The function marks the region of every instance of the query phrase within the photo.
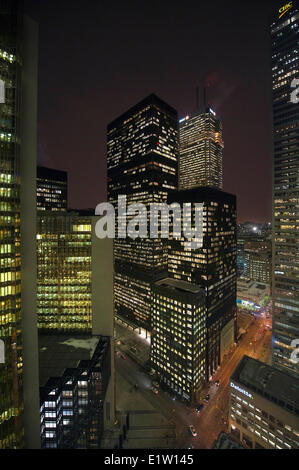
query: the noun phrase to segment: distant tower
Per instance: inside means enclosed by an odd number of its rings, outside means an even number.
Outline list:
[[[221,121],[216,117],[216,113],[206,105],[206,88],[204,88],[204,106],[200,111],[199,98],[199,90],[197,87],[197,111],[191,116],[187,116],[179,121],[180,126],[179,130],[180,142],[179,173],[179,190],[189,189],[201,186],[222,189],[222,169],[223,147],[224,147]]]
[[[38,166],[37,169],[37,211],[66,211],[67,209],[68,176],[67,172]]]

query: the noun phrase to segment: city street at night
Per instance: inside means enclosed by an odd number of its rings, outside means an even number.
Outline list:
[[[152,379],[146,370],[138,364],[127,354],[124,360],[120,354],[116,355],[116,371],[132,385],[138,384],[140,394],[147,402],[164,416],[176,424],[177,438],[175,444],[175,448],[187,448],[191,445],[199,449],[210,449],[221,431],[227,431],[229,399],[229,379],[244,354],[268,363],[271,359],[271,331],[266,325],[270,323],[268,318],[259,318],[255,320],[251,318],[251,322],[246,333],[239,342],[224,359],[223,363],[215,374],[211,383],[202,390],[200,402],[204,404],[199,414],[195,412],[195,407],[189,407],[179,401],[171,399],[169,393],[160,389],[156,396],[152,391]],[[192,437],[188,426],[193,424],[198,434],[196,437]],[[132,344],[134,332],[127,331],[130,338],[130,344]],[[209,393],[210,398],[208,403],[203,402],[203,398]],[[135,332],[137,344],[141,347],[141,341]],[[214,383],[217,379],[220,384],[218,388]],[[122,345],[118,345],[117,349],[122,352]],[[122,338],[126,334],[122,331]],[[135,400],[138,395],[134,393]],[[129,350],[125,347],[124,351]]]

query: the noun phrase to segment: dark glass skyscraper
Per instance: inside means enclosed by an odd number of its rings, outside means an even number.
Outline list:
[[[298,362],[292,360],[291,356],[295,347],[293,341],[299,338],[299,282],[298,278],[299,264],[298,252],[299,187],[298,183],[299,163],[299,103],[292,102],[291,95],[295,90],[293,80],[299,78],[299,10],[294,1],[285,4],[275,13],[275,17],[271,25],[272,53],[273,123],[274,152],[273,167],[273,235],[274,246],[273,259],[273,283],[273,364],[287,369],[291,372],[298,372]]]
[[[127,195],[127,206],[133,203],[144,203],[148,210],[151,203],[158,203],[167,202],[168,192],[177,189],[178,167],[178,128],[177,112],[158,97],[152,94],[108,125],[107,150],[108,184],[108,201],[116,205],[119,195]],[[150,330],[150,318],[152,303],[152,297],[151,286],[154,281],[164,276],[167,271],[167,244],[160,238],[138,238],[134,240],[130,238],[120,239],[116,237],[114,254],[115,258],[115,311],[116,315],[137,326]]]
[[[67,211],[67,205],[68,177],[67,172],[38,166],[37,169],[37,210],[42,211]]]
[[[37,361],[36,290],[35,228],[36,204],[36,129],[37,107],[37,52],[38,30],[37,25],[22,14],[21,2],[0,0],[0,78],[5,84],[5,102],[0,104],[0,304],[0,339],[5,351],[4,363],[0,363],[0,449],[28,447],[39,447],[39,432],[38,369]]]
[[[236,316],[236,285],[237,271],[236,258],[237,254],[236,237],[236,197],[232,195],[216,189],[201,187],[172,193],[168,199],[169,203],[177,202],[181,204],[186,203],[203,203],[203,242],[202,247],[194,249],[186,249],[184,238],[176,239],[170,234],[168,245],[168,275],[177,280],[188,282],[201,288],[204,293],[205,331],[206,342],[205,347],[206,360],[201,375],[204,380],[208,380],[218,367],[224,354],[235,340]]]

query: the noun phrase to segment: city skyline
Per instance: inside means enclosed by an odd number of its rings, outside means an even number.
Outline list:
[[[196,87],[201,86],[200,97],[202,102],[202,85],[209,83],[207,98],[223,122],[225,148],[224,153],[223,190],[238,195],[238,221],[270,222],[271,218],[271,109],[269,49],[270,45],[268,26],[272,15],[282,2],[231,2],[229,8],[217,1],[217,8],[192,2],[189,10],[174,4],[147,4],[142,12],[134,0],[124,7],[117,1],[110,6],[104,5],[99,10],[95,2],[89,2],[90,7],[82,11],[78,2],[73,2],[72,10],[63,4],[56,8],[55,1],[37,6],[34,1],[25,1],[26,10],[39,21],[41,34],[40,57],[40,102],[38,164],[69,171],[69,198],[71,207],[87,208],[106,200],[105,126],[131,106],[153,92],[178,110],[180,119],[196,110]],[[78,53],[85,66],[77,67]],[[200,14],[200,31],[194,20]],[[52,68],[59,63],[59,74]],[[76,34],[78,29],[84,32],[83,37]],[[170,26],[165,22],[170,15]],[[61,22],[65,27],[61,33]],[[170,30],[167,35],[166,23]],[[158,43],[164,44],[159,50]],[[63,47],[58,45],[63,40]]]
[[[127,0],[127,4],[94,0],[65,2],[22,0],[0,0],[0,449],[96,449],[105,464],[182,463],[199,464],[202,449],[299,449],[299,313],[298,290],[299,50],[299,6],[297,0],[286,3],[266,2],[192,3]],[[137,449],[145,453],[135,458]]]

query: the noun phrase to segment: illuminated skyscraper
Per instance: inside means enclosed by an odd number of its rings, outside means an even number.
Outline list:
[[[189,189],[201,186],[222,189],[222,165],[223,149],[224,145],[223,141],[221,121],[216,117],[216,113],[210,108],[206,108],[204,112],[198,112],[192,116],[187,116],[180,120],[179,132],[180,146],[179,169],[179,190]]]
[[[0,362],[0,449],[29,447],[35,448],[40,446],[39,434],[38,365],[38,353],[36,319],[36,261],[35,257],[36,193],[36,143],[37,93],[37,50],[38,34],[37,25],[22,14],[22,10],[19,1],[6,1],[0,0],[0,78],[5,84],[5,102],[0,104],[0,192],[1,196],[0,213],[0,339],[4,344],[5,353],[4,364]]]
[[[82,216],[79,212],[60,213],[46,212],[38,216],[37,223],[37,265],[38,269],[37,284],[37,298],[38,328],[43,333],[90,333],[94,330],[96,322],[104,319],[104,311],[106,316],[112,313],[112,308],[104,308],[105,302],[112,298],[112,279],[109,287],[108,268],[112,269],[113,261],[111,240],[99,240],[95,233],[95,224],[99,218],[92,215],[86,215],[86,210]],[[105,279],[105,269],[107,274]]]
[[[260,237],[253,238],[252,236],[251,239],[245,241],[244,246],[244,263],[245,261],[244,277],[257,281],[263,282],[269,284],[271,283],[272,271],[272,265],[271,261],[272,255],[272,247],[271,240]]]
[[[204,292],[204,302],[206,338],[205,351],[206,358],[202,375],[202,380],[208,380],[215,371],[220,363],[223,356],[235,341],[236,315],[236,257],[237,253],[236,240],[236,197],[220,190],[202,187],[170,194],[168,199],[169,203],[177,202],[181,204],[190,202],[194,208],[193,203],[203,203],[203,244],[201,248],[186,249],[185,238],[175,239],[170,231],[170,238],[168,244],[168,275],[175,279],[188,282],[201,288]],[[193,210],[192,220],[194,220],[194,209]]]
[[[108,184],[108,201],[115,204],[119,195],[127,195],[127,205],[138,202],[145,204],[148,210],[151,203],[166,202],[168,193],[177,188],[178,145],[177,112],[158,97],[152,94],[108,125],[107,150]],[[167,274],[167,245],[163,239],[134,239],[128,238],[122,239],[116,238],[114,254],[115,258],[115,314],[133,325],[150,330],[150,316],[152,304],[152,297],[151,286],[153,282]]]
[[[196,399],[196,393],[201,384],[206,372],[206,348],[207,338],[205,293],[203,288],[184,281],[168,278],[155,282],[152,290],[154,299],[152,317],[151,361],[151,368],[155,373],[158,380],[186,401],[191,402]]]
[[[37,169],[37,211],[67,211],[67,205],[68,177],[67,172],[38,166]]]
[[[273,129],[274,146],[273,177],[273,269],[273,365],[285,368],[291,372],[298,373],[299,368],[298,360],[293,361],[291,357],[296,345],[292,342],[299,339],[299,283],[298,279],[299,263],[298,251],[299,235],[298,229],[299,209],[299,188],[298,184],[299,162],[299,105],[290,96],[296,94],[294,79],[299,79],[299,10],[294,1],[285,4],[275,13],[275,17],[271,25],[272,47]]]

